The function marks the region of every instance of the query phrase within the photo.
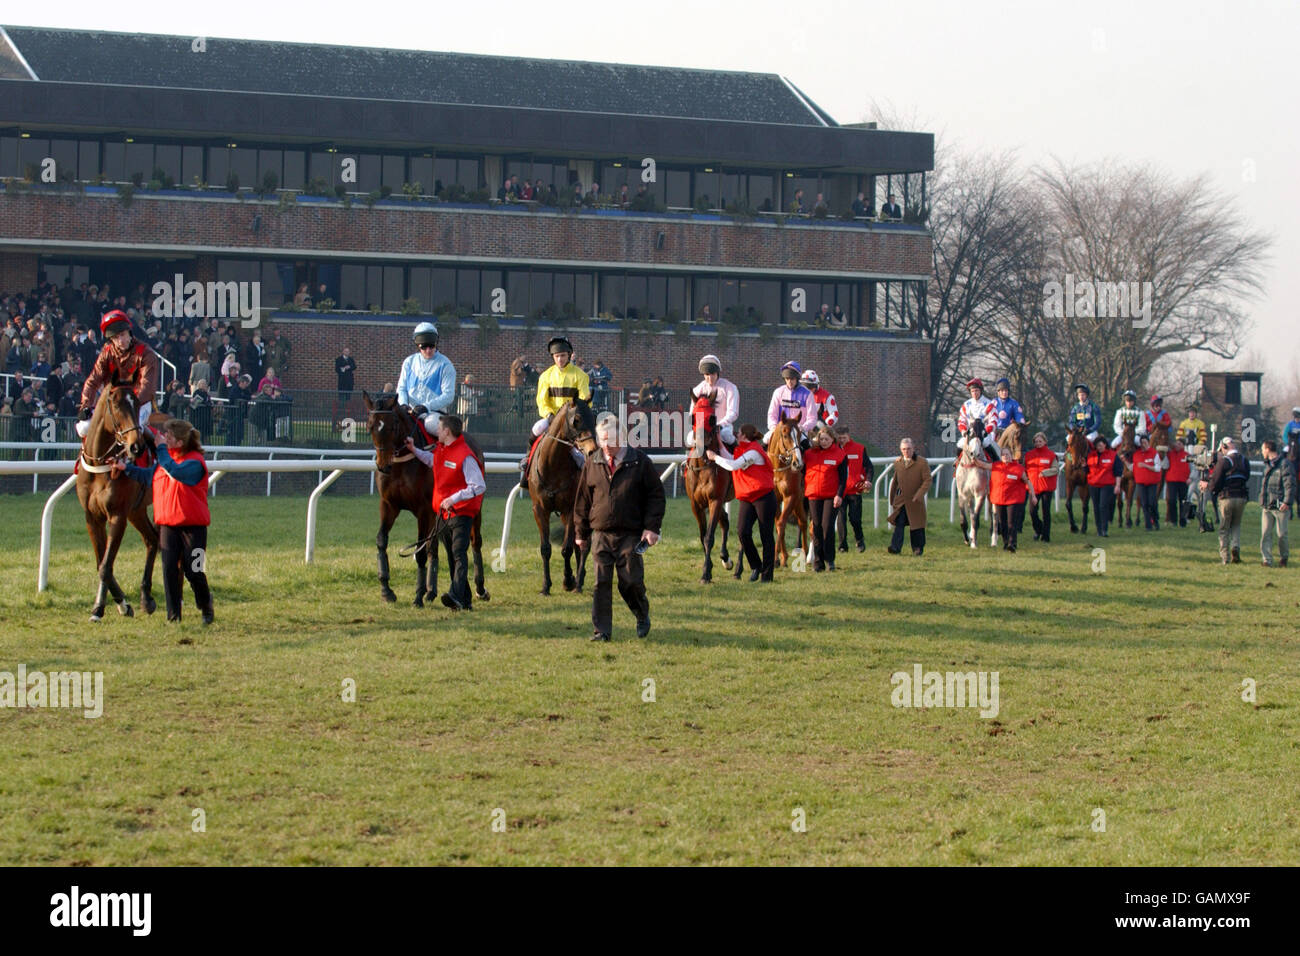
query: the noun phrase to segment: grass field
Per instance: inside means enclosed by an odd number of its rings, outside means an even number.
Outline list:
[[[646,557],[654,630],[641,642],[616,594],[614,643],[590,644],[589,594],[541,596],[532,522],[517,521],[510,570],[488,576],[492,599],[467,615],[410,607],[414,564],[392,557],[399,605],[382,604],[374,578],[375,499],[326,496],[315,565],[302,564],[305,499],[215,497],[209,561],[218,622],[205,630],[190,604],[183,625],[166,625],[159,578],[155,616],[87,623],[94,583],[89,547],[75,500],[58,506],[49,593],[35,593],[40,497],[1,499],[0,669],[103,671],[105,704],[98,720],[67,709],[0,710],[0,864],[742,864],[1299,864],[1300,674],[1300,570],[1258,567],[1258,508],[1247,511],[1242,565],[1220,566],[1213,537],[1193,530],[1115,531],[1104,542],[1058,526],[1050,546],[1026,540],[1018,554],[967,549],[947,523],[934,524],[923,559],[886,555],[884,528],[830,574],[779,572],[776,585],[737,583],[728,574],[704,588],[685,502],[671,502],[665,540]],[[894,708],[891,674],[924,670],[999,672],[999,714],[988,719],[972,708]],[[118,574],[130,594],[138,580],[143,547],[131,531]],[[485,526],[499,535],[501,500],[489,503]],[[392,535],[395,546],[415,539],[409,516]],[[1105,545],[1106,573],[1093,573],[1095,545]],[[1242,701],[1245,678],[1255,681],[1257,701]],[[356,702],[342,700],[346,678],[356,681]],[[203,810],[206,832],[193,832],[194,810]],[[654,702],[643,701],[645,679],[654,680]]]

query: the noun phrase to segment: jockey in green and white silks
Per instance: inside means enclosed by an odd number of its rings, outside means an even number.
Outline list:
[[[1123,393],[1124,404],[1115,412],[1113,424],[1115,435],[1111,443],[1111,448],[1118,448],[1122,438],[1122,432],[1125,425],[1133,423],[1135,430],[1135,444],[1138,438],[1147,434],[1147,429],[1142,410],[1136,406],[1137,394],[1130,388]]]

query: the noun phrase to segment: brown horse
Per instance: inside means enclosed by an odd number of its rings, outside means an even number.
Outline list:
[[[133,612],[114,576],[113,569],[128,521],[137,528],[146,546],[146,561],[140,587],[140,604],[149,615],[157,608],[152,593],[152,572],[159,545],[159,536],[146,510],[152,501],[152,484],[141,485],[125,475],[111,476],[111,462],[126,456],[134,462],[152,443],[138,425],[139,406],[131,387],[114,384],[101,390],[81,452],[76,482],[77,494],[83,509],[97,564],[99,583],[90,621],[102,621],[108,593],[112,595],[121,616],[132,617]]]
[[[550,565],[552,550],[550,538],[550,521],[552,513],[561,516],[564,530],[562,553],[565,563],[564,590],[581,592],[585,576],[585,560],[589,549],[578,549],[576,579],[571,565],[576,543],[573,510],[581,470],[570,454],[575,447],[587,456],[596,451],[594,414],[589,403],[581,398],[572,398],[557,412],[532,454],[527,477],[527,483],[534,517],[540,536],[540,552],[543,564],[543,584],[540,593],[549,596],[552,584]]]
[[[408,511],[416,518],[419,546],[415,555],[417,566],[417,587],[412,606],[423,607],[425,599],[437,599],[438,554],[436,541],[431,541],[436,524],[432,501],[434,489],[434,473],[405,448],[406,437],[417,435],[418,427],[412,415],[398,404],[394,394],[372,396],[363,390],[363,398],[368,415],[367,425],[376,455],[377,483],[380,495],[380,528],[376,538],[379,582],[383,599],[395,603],[396,595],[389,586],[389,564],[387,552],[389,532],[402,511]],[[484,585],[481,524],[481,512],[475,516],[470,539],[474,568],[474,582],[477,595],[482,601],[491,599]],[[466,432],[464,436],[481,470],[485,464],[478,444]],[[450,573],[452,558],[450,542],[443,538]],[[429,555],[433,566],[428,568]]]
[[[1022,462],[1024,455],[1024,436],[1029,426],[1028,419],[1025,423],[1011,422],[997,438],[997,443],[1005,452],[1010,451],[1014,460]]]
[[[799,550],[806,553],[808,546],[808,521],[805,508],[803,464],[799,441],[798,414],[787,418],[783,416],[771,432],[767,452],[773,466],[775,490],[781,502],[781,510],[775,525],[775,534],[779,552],[777,564],[788,567],[788,555],[785,540],[785,530],[788,521],[793,520],[799,525]]]
[[[1120,485],[1120,493],[1115,500],[1115,524],[1119,526],[1121,516],[1126,516],[1126,527],[1133,527],[1132,513],[1136,498],[1136,484],[1132,462],[1132,456],[1136,449],[1135,434],[1135,423],[1124,423],[1121,432],[1121,440],[1117,452],[1122,457],[1126,459]]]
[[[1076,492],[1082,503],[1082,533],[1087,533],[1090,502],[1087,478],[1087,458],[1089,448],[1085,432],[1081,426],[1070,429],[1064,460],[1064,469],[1066,488],[1066,506],[1070,524],[1071,533],[1078,533],[1079,529],[1074,517],[1073,504]]]
[[[735,498],[731,473],[709,461],[704,453],[708,451],[719,452],[721,447],[716,421],[715,406],[716,391],[711,391],[696,398],[693,414],[694,442],[687,461],[683,464],[685,489],[697,522],[701,544],[704,550],[704,564],[701,583],[711,583],[713,566],[712,553],[717,526],[722,527],[721,559],[726,569],[731,571],[733,564],[728,555],[727,542],[729,531],[729,520],[724,505]]]

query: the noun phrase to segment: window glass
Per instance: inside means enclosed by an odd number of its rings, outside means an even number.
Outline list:
[[[556,309],[562,311],[566,302],[576,307],[575,292],[575,274],[562,272],[554,274],[553,299]]]
[[[400,313],[405,295],[405,269],[401,266],[384,266],[383,272],[382,308],[388,313]]]
[[[659,169],[656,176],[665,183],[666,191],[665,204],[670,207],[689,208],[691,204],[690,187],[690,172],[685,170],[665,170]]]
[[[478,269],[457,269],[457,290],[456,303],[457,307],[465,307],[476,314],[479,310],[479,284],[480,278]]]
[[[774,188],[775,177],[770,174],[756,174],[748,176],[749,202],[755,209],[766,210],[775,210],[776,202]]]
[[[434,163],[432,157],[419,156],[409,159],[409,181],[420,185],[424,194],[432,194],[434,181],[433,169]]]
[[[125,170],[125,144],[121,143],[108,142],[103,145],[103,161],[106,180],[111,183],[126,181]]]
[[[262,260],[261,267],[259,297],[261,306],[275,308],[283,304],[286,298],[283,281],[279,267],[280,263],[274,260]],[[292,300],[292,291],[287,297]]]
[[[49,156],[55,160],[55,175],[60,181],[66,178],[79,179],[77,169],[77,140],[51,140]]]
[[[403,185],[407,182],[406,175],[406,158],[401,155],[386,154],[382,158],[382,185],[391,187],[394,193],[401,195]]]
[[[692,306],[695,314],[694,318],[699,318],[703,311],[704,306],[708,305],[713,320],[717,321],[721,315],[718,296],[718,283],[716,277],[694,277],[692,281],[693,285],[693,302]]]
[[[414,266],[409,269],[409,277],[408,296],[417,300],[419,310],[423,312],[432,311],[431,284],[431,278],[432,270],[428,267]]]
[[[651,276],[646,278],[646,307],[649,317],[657,319],[663,319],[667,311],[667,278],[663,276]]]
[[[674,277],[667,278],[666,287],[666,313],[675,312],[678,320],[688,318],[686,303],[687,280],[683,277]]]
[[[456,270],[449,268],[433,268],[432,273],[432,285],[429,297],[429,303],[430,311],[436,311],[446,307],[454,308],[456,300]]]
[[[0,141],[0,177],[15,177],[23,174],[18,162],[18,138],[14,136],[1,136]]]
[[[649,317],[648,310],[647,280],[645,276],[637,275],[628,275],[625,280],[624,292],[626,301],[626,314],[628,318],[644,319]]]
[[[356,191],[367,193],[380,189],[381,184],[381,156],[373,153],[363,153],[358,156],[357,177]]]
[[[580,273],[575,275],[574,280],[575,289],[574,294],[574,301],[576,313],[579,317],[593,316],[594,306],[594,282],[592,273]]]
[[[532,270],[530,282],[530,307],[528,311],[530,313],[548,304],[553,303],[553,293],[555,277],[552,273],[541,270]],[[524,310],[512,308],[512,312],[519,315]]]
[[[265,177],[268,172],[273,174],[277,190],[283,185],[282,152],[278,150],[264,150],[258,150],[258,166],[256,184],[260,187],[265,181]]]
[[[720,194],[720,175],[716,171],[712,172],[695,172],[695,184],[693,201],[697,201],[707,198],[709,208],[717,208]]]
[[[534,306],[530,304],[530,278],[528,269],[512,269],[507,274],[504,288],[506,292],[506,315],[528,315]],[[491,290],[485,287],[484,292],[485,311],[490,310],[492,301]],[[535,304],[543,304],[544,300]]]
[[[341,267],[340,273],[339,296],[338,307],[349,310],[354,310],[364,308],[366,300],[365,275],[366,267],[359,265],[350,265],[346,264]]]
[[[306,154],[303,150],[294,150],[283,151],[283,172],[281,182],[281,187],[287,189],[302,190],[306,184],[305,174]]]
[[[251,187],[257,183],[257,150],[245,148],[234,148],[229,150],[229,158],[230,168],[239,178],[240,188]]]
[[[195,146],[184,146],[181,151],[181,176],[179,181],[189,186],[206,181],[203,165],[204,151],[203,147]]]
[[[313,152],[310,157],[309,170],[309,180],[320,179],[328,186],[332,188],[338,181],[339,165],[336,154],[325,152]]]
[[[145,183],[151,179],[154,166],[154,148],[152,144],[137,143],[126,143],[125,161],[128,180],[138,172],[142,175]]]
[[[100,171],[100,145],[98,141],[90,140],[83,140],[78,142],[78,179],[93,182],[97,177]]]
[[[720,176],[720,194],[721,198],[720,207],[736,202],[743,195],[742,184],[745,178],[735,173],[727,173]]]
[[[602,315],[607,315],[621,320],[625,315],[625,277],[622,273],[605,274],[600,277],[600,307]]]

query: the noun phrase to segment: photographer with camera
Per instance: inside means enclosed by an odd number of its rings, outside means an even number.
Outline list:
[[[1240,563],[1239,551],[1241,524],[1247,498],[1250,473],[1249,463],[1231,438],[1225,437],[1219,443],[1219,459],[1208,479],[1204,479],[1197,484],[1202,491],[1207,490],[1219,496],[1219,549],[1222,563]]]
[[[1262,563],[1264,567],[1287,566],[1289,554],[1289,546],[1287,528],[1292,508],[1295,503],[1297,478],[1291,462],[1280,455],[1277,442],[1270,439],[1264,441],[1261,446],[1264,458],[1264,472],[1261,484],[1260,503],[1263,510],[1261,532],[1261,549]],[[1279,565],[1274,565],[1272,557],[1272,543],[1276,534],[1279,554]]]

